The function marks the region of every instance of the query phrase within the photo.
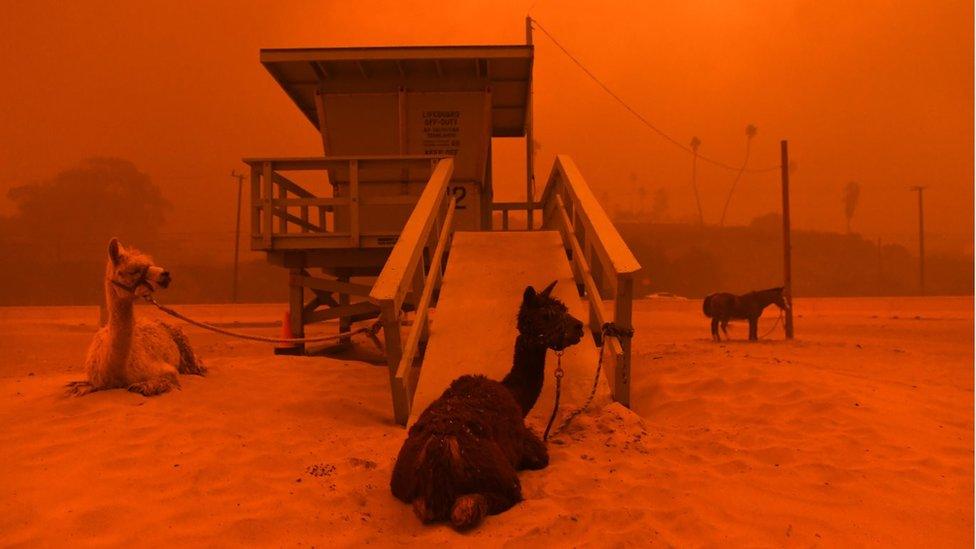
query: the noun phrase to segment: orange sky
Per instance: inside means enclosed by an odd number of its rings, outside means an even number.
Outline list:
[[[699,135],[704,153],[735,165],[742,161],[747,123],[759,126],[750,166],[777,164],[779,139],[788,137],[798,169],[793,178],[794,226],[843,231],[842,186],[853,179],[863,187],[853,227],[864,235],[914,245],[915,203],[909,185],[925,184],[930,248],[973,249],[973,8],[971,2],[794,0],[577,3],[537,0],[531,13],[601,78],[646,117],[684,143]],[[308,2],[133,2],[81,1],[16,3],[0,22],[0,76],[0,189],[50,176],[92,155],[128,158],[152,176],[175,206],[168,231],[213,232],[232,228],[234,201],[230,172],[243,156],[292,156],[321,154],[317,134],[257,61],[260,47],[513,43],[524,40],[524,16],[532,1],[436,2],[360,1]],[[672,219],[691,219],[696,212],[689,184],[691,157],[661,140],[610,99],[541,34],[536,33],[536,136],[543,144],[537,177],[544,181],[554,153],[571,153],[594,188],[609,193],[618,205],[636,202],[636,184],[668,189]],[[740,223],[779,207],[778,175],[744,176],[730,209],[729,222]],[[734,174],[704,166],[700,173],[706,221],[716,223]],[[502,196],[522,183],[498,181]]]

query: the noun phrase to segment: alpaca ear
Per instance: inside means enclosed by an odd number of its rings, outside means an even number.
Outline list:
[[[523,296],[523,302],[531,302],[535,300],[537,294],[534,288],[531,285],[526,287]]]
[[[540,294],[541,296],[545,297],[549,297],[558,280],[555,280],[545,288]]]
[[[108,251],[109,257],[113,263],[117,265],[121,261],[121,257],[124,251],[123,247],[117,238],[112,238],[109,244]]]

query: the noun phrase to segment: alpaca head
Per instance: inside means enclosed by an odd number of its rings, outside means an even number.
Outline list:
[[[106,278],[110,283],[109,287],[117,298],[130,299],[148,296],[158,287],[165,288],[169,285],[171,278],[168,271],[154,264],[151,257],[132,248],[124,248],[117,238],[113,238],[109,243],[106,270]]]
[[[550,295],[557,281],[555,281],[538,293],[532,286],[528,286],[525,290],[518,316],[518,330],[521,335],[535,342],[557,351],[561,350],[580,341],[583,335],[583,323],[569,313],[567,308],[560,300]]]

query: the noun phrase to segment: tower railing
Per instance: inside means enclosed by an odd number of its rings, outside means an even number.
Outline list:
[[[419,190],[433,172],[441,156],[367,156],[288,158],[248,158],[243,160],[250,168],[250,240],[252,250],[275,251],[292,249],[303,250],[321,248],[389,248],[396,242],[400,230],[371,228],[376,216],[367,216],[369,207],[402,206],[403,219],[418,199]],[[288,172],[320,172],[319,186],[328,192],[314,192],[309,185],[303,185],[288,177]],[[383,196],[363,192],[368,185],[392,185],[414,190],[406,193],[392,193]]]

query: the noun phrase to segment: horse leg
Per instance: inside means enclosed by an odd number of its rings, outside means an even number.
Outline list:
[[[728,334],[727,328],[729,324],[729,320],[723,320],[720,325],[723,332],[727,340],[731,339],[730,338]]]
[[[719,321],[717,318],[713,318],[711,322],[711,331],[714,341],[720,341],[720,338],[718,330],[719,325]]]
[[[754,341],[758,340],[758,317],[750,317],[749,320],[749,340]]]

